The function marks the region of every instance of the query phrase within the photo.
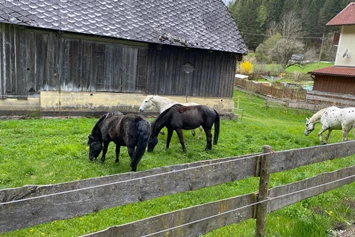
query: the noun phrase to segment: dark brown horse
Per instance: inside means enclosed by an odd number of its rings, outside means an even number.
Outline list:
[[[122,146],[127,146],[128,152],[131,159],[131,165],[132,171],[136,171],[138,164],[145,152],[145,151],[150,133],[150,124],[146,119],[139,115],[131,114],[124,115],[119,112],[115,113],[108,113],[102,116],[96,123],[88,137],[89,153],[89,159],[93,160],[97,158],[102,150],[102,156],[101,161],[104,162],[109,143],[112,141],[116,144],[116,164],[119,160],[120,148]]]
[[[182,129],[187,130],[198,128],[201,125],[205,131],[207,143],[205,149],[206,150],[212,150],[212,137],[211,130],[214,123],[214,137],[213,144],[216,145],[218,141],[219,132],[220,126],[220,119],[219,115],[216,110],[203,105],[189,106],[184,106],[180,104],[176,104],[171,107],[163,112],[152,122],[151,127],[151,134],[148,143],[148,152],[152,152],[158,141],[158,135],[160,131],[163,127],[167,127],[168,133],[166,144],[166,149],[168,149],[174,129],[178,135],[182,148],[183,152],[186,153],[186,150],[182,133]]]

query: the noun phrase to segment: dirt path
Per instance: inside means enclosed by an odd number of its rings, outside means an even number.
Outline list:
[[[336,232],[336,236],[339,237],[355,237],[355,225],[353,225],[348,228],[344,230],[337,230]]]

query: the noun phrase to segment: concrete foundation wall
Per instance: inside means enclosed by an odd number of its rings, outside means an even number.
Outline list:
[[[81,113],[86,114],[100,112],[120,111],[124,113],[137,112],[146,95],[133,93],[118,93],[96,92],[69,92],[47,91],[42,91],[38,97],[30,98],[26,100],[13,99],[7,98],[9,99],[0,100],[0,113],[4,115],[8,113],[24,113],[26,114],[34,112],[44,114],[46,113],[51,114]],[[178,96],[165,96],[171,99],[182,103],[189,102],[194,102],[202,105],[206,105],[217,110],[221,114],[232,113],[234,108],[234,102],[232,98],[205,98]],[[145,111],[148,112],[158,112],[155,108],[151,108]]]

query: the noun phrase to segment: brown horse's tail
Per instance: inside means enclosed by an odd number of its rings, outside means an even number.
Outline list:
[[[138,130],[137,132],[138,140],[137,145],[135,150],[135,154],[134,158],[131,163],[132,171],[137,171],[135,170],[134,170],[143,156],[145,152],[148,141],[150,134],[150,124],[147,120],[143,119],[141,119],[138,123],[138,127],[137,125]]]
[[[220,129],[220,117],[217,111],[215,110],[216,115],[214,123],[214,138],[213,143],[215,146],[218,142],[219,135]]]

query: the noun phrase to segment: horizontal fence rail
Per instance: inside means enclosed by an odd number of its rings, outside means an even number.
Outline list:
[[[259,155],[229,159],[209,164],[205,162],[201,165],[184,169],[172,170],[142,177],[137,177],[126,180],[109,183],[53,193],[17,200],[0,203],[0,232],[5,232],[55,220],[66,219],[87,214],[108,208],[118,206],[150,199],[180,192],[189,191],[246,178],[247,177],[254,177],[256,164]]]
[[[83,236],[88,237],[121,236],[119,237],[142,236],[198,236],[227,225],[238,223],[251,218],[255,218],[255,206],[261,203],[269,203],[268,213],[289,205],[293,204],[310,197],[318,195],[335,188],[351,183],[355,181],[355,166],[343,169],[338,171],[326,173],[298,182],[269,189],[270,194],[268,200],[257,202],[255,193],[248,194],[184,209],[126,224],[109,228],[102,231]]]
[[[0,233],[6,232],[56,220],[66,219],[113,207],[146,200],[185,191],[189,191],[256,176],[262,175],[261,169],[264,156],[268,155],[270,159],[269,172],[279,172],[323,161],[349,156],[355,154],[355,141],[348,141],[334,144],[276,152],[267,152],[237,157],[232,157],[159,168],[135,173],[130,173],[55,185],[33,186],[27,186],[19,188],[0,190]],[[236,223],[256,216],[256,206],[266,201],[257,199],[257,194],[248,194],[242,196],[189,208],[147,219],[156,226],[147,228],[147,224],[143,224],[144,228],[151,231],[145,234],[137,227],[146,220],[111,228],[104,231],[122,231],[133,228],[126,232],[133,236],[163,236],[169,232],[169,236],[195,236],[232,223]],[[336,172],[323,174],[310,179],[275,188],[269,190],[268,207],[267,212],[273,211],[301,200],[355,181],[355,167],[350,167]],[[183,220],[178,216],[186,216],[187,220]],[[93,233],[99,235],[103,233]]]

